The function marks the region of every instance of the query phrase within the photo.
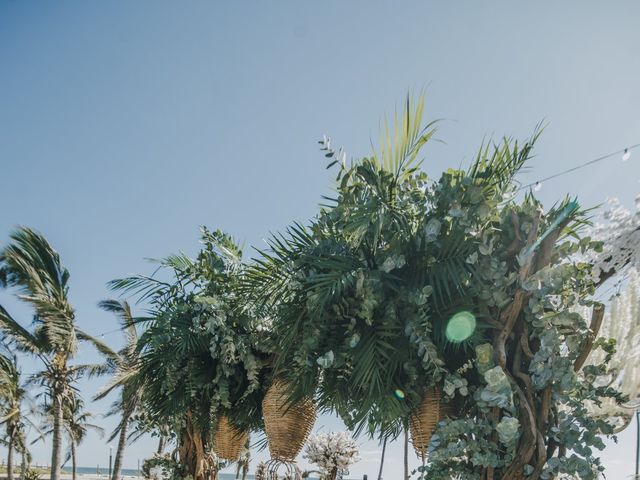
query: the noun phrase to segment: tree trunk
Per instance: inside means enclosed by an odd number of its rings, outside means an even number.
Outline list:
[[[27,466],[27,453],[26,446],[23,445],[21,453],[21,465],[20,480],[25,480]],[[25,442],[26,444],[26,440],[25,438]]]
[[[60,480],[61,470],[61,456],[62,438],[63,416],[62,393],[54,389],[53,396],[53,411],[54,421],[53,428],[52,451],[51,469],[50,480]]]
[[[388,437],[385,436],[383,443],[381,457],[380,466],[378,475],[377,480],[382,480],[383,469],[385,457],[388,438]]]
[[[121,469],[122,459],[127,439],[127,431],[129,419],[129,415],[128,412],[123,412],[122,422],[120,431],[118,444],[114,461],[112,476],[112,480],[116,480],[119,478]]]
[[[13,471],[13,457],[15,442],[15,435],[12,430],[12,432],[9,437],[9,440],[7,446],[7,480],[14,480]]]
[[[251,455],[250,454],[250,436],[248,436],[247,439],[245,446],[246,451],[246,455],[242,466],[242,480],[246,480],[246,478],[248,474]]]
[[[636,436],[636,446],[635,467],[635,476],[637,480],[639,478],[640,466],[640,409],[636,411],[636,425],[637,429]]]
[[[405,421],[404,436],[404,478],[405,480],[409,480],[410,476],[409,477],[408,457],[409,435],[408,425],[407,425]]]
[[[333,467],[329,474],[328,479],[329,480],[336,480],[338,472],[338,468],[337,467]]]
[[[76,455],[76,444],[75,440],[71,439],[70,442],[71,453],[72,469],[72,480],[76,480],[77,476],[76,472],[77,470]]]
[[[207,480],[216,474],[213,473],[214,467],[208,460],[205,453],[206,444],[203,440],[201,432],[195,427],[191,419],[191,415],[187,414],[185,427],[182,431],[180,440],[179,453],[180,462],[186,467],[187,473],[195,480]]]
[[[164,450],[165,438],[163,435],[160,435],[159,441],[158,444],[157,453],[158,455],[162,454],[163,450]]]
[[[242,473],[242,480],[246,480],[249,470],[250,459],[248,456],[243,464]]]

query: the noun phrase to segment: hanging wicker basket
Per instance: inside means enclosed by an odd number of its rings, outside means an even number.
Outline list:
[[[316,416],[316,411],[311,398],[291,405],[287,400],[288,384],[281,380],[275,380],[268,389],[262,403],[262,408],[266,434],[271,458],[281,462],[293,462],[301,450],[313,426]]]
[[[443,402],[442,393],[439,386],[435,386],[427,390],[420,405],[416,408],[410,416],[410,433],[413,446],[417,454],[420,458],[425,459],[427,451],[432,435],[440,421],[448,417],[454,418],[458,415],[459,406],[454,402]]]
[[[215,433],[214,445],[214,449],[219,458],[233,461],[237,460],[240,456],[242,449],[245,445],[248,439],[248,432],[240,430],[231,424],[227,416],[222,415],[219,419]]]

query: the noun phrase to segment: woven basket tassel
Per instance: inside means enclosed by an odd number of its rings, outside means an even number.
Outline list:
[[[455,402],[444,403],[442,400],[442,393],[439,387],[435,386],[427,390],[420,405],[414,410],[410,416],[410,433],[413,446],[418,456],[423,459],[426,458],[427,450],[432,436],[439,422],[448,417],[457,417],[457,407]]]
[[[248,432],[239,430],[231,424],[227,416],[224,415],[219,418],[215,434],[214,445],[214,449],[219,458],[226,460],[234,461],[238,459],[242,450],[248,439]]]
[[[295,404],[288,404],[287,399],[288,384],[281,380],[275,380],[267,391],[262,404],[262,408],[266,434],[268,441],[270,454],[272,459],[283,462],[293,462],[301,450],[313,426],[316,416],[316,410],[310,398]]]

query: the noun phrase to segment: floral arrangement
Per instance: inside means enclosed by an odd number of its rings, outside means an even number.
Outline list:
[[[346,161],[331,162],[339,167],[337,196],[308,227],[293,225],[286,235],[271,239],[270,247],[248,270],[247,281],[253,295],[272,319],[273,350],[278,352],[274,374],[290,379],[293,399],[317,395],[320,406],[338,411],[349,428],[374,434],[395,436],[401,431],[403,420],[420,400],[426,388],[448,375],[437,345],[443,337],[440,323],[433,319],[434,301],[441,319],[464,300],[461,282],[467,281],[473,270],[465,260],[475,249],[475,241],[464,242],[467,235],[446,212],[460,210],[460,206],[437,193],[442,187],[429,182],[427,176],[417,168],[419,150],[434,133],[433,125],[421,129],[422,102],[414,108],[408,105],[397,147],[385,144],[380,152],[349,165]],[[473,199],[475,208],[485,211],[483,193],[478,189]],[[465,226],[471,231],[480,231],[484,218]],[[323,143],[330,160],[337,154]],[[464,386],[463,380],[452,378],[450,383]]]
[[[604,446],[600,435],[614,432],[605,421],[587,414],[585,400],[622,402],[622,394],[597,380],[607,372],[608,354],[599,365],[584,365],[592,349],[611,350],[604,342],[594,342],[605,308],[593,296],[603,279],[594,260],[606,247],[600,242],[583,235],[588,220],[576,200],[566,198],[547,211],[530,191],[519,201],[516,177],[532,154],[539,132],[523,143],[507,139],[497,144],[483,145],[469,170],[448,169],[435,182],[419,169],[419,151],[434,134],[433,125],[421,128],[422,103],[413,108],[408,103],[394,130],[384,132],[379,152],[350,162],[321,142],[332,167],[338,168],[336,191],[308,226],[294,225],[285,234],[271,238],[270,248],[248,269],[247,282],[259,304],[273,318],[271,339],[278,358],[274,369],[293,384],[292,397],[316,395],[321,407],[337,411],[349,427],[386,437],[398,435],[430,387],[441,386],[446,398],[464,402],[464,407],[438,424],[429,446],[429,464],[419,469],[424,479],[442,480],[457,476],[464,480],[511,478],[545,479],[568,474],[582,480],[596,479],[603,469],[594,451]],[[627,256],[611,268],[616,271],[630,262]]]
[[[328,480],[335,480],[339,471],[348,469],[349,466],[359,461],[359,450],[357,445],[351,436],[348,432],[331,432],[329,433],[320,433],[311,436],[306,447],[304,457],[317,466],[327,475]]]
[[[608,227],[596,227],[588,234],[586,213],[569,197],[547,210],[531,191],[521,196],[516,176],[531,156],[540,131],[522,143],[510,139],[482,146],[468,170],[450,169],[433,179],[420,169],[420,152],[436,132],[433,123],[422,126],[423,98],[413,105],[409,99],[394,128],[384,130],[380,148],[365,157],[348,161],[343,150],[333,151],[327,138],[320,142],[329,167],[337,169],[335,192],[306,226],[295,224],[269,241],[269,247],[249,266],[242,263],[240,250],[228,235],[203,229],[201,250],[196,260],[178,254],[161,262],[172,273],[169,282],[143,276],[116,281],[114,287],[138,293],[152,304],[152,315],[139,343],[144,356],[140,370],[146,406],[152,414],[175,425],[182,475],[203,480],[218,469],[211,458],[211,439],[216,416],[226,415],[242,429],[260,428],[260,402],[267,376],[281,378],[291,385],[290,402],[314,396],[321,409],[337,411],[350,430],[386,438],[398,436],[434,391],[451,407],[430,436],[429,463],[419,468],[422,480],[572,479],[595,480],[604,471],[595,451],[604,447],[602,436],[614,433],[613,425],[592,409],[620,405],[628,399],[619,391],[626,384],[603,380],[612,374],[615,344],[606,338],[596,339],[606,315],[595,294],[604,281],[640,259],[640,217],[614,206],[607,215]],[[357,446],[346,432],[313,436],[305,454],[332,478],[358,458]],[[602,334],[617,336],[612,326]]]
[[[173,255],[160,262],[163,271],[170,278],[137,276],[110,282],[114,289],[134,293],[151,304],[150,316],[143,319],[146,328],[140,336],[141,363],[137,372],[143,394],[143,401],[150,416],[172,426],[177,435],[179,461],[195,480],[204,479],[207,469],[214,471],[217,465],[212,456],[216,419],[226,414],[234,426],[242,430],[258,429],[262,427],[261,403],[265,388],[264,367],[269,354],[260,347],[261,336],[256,334],[259,324],[244,299],[238,296],[237,289],[243,269],[242,253],[231,237],[219,231],[211,232],[203,227],[201,237],[202,247],[196,259],[192,259],[183,254]]]
[[[174,461],[168,453],[163,454],[155,454],[151,457],[144,460],[142,466],[142,473],[144,478],[151,480],[169,480],[175,478],[174,473],[181,470],[181,466]]]
[[[268,476],[268,471],[266,463],[262,462],[260,462],[257,466],[255,474],[255,480],[267,480]]]

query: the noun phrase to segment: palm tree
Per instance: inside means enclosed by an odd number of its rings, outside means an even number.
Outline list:
[[[136,353],[141,358],[133,388],[142,390],[142,401],[148,416],[161,425],[171,425],[177,445],[176,453],[183,470],[180,475],[188,474],[196,480],[208,478],[217,468],[212,455],[215,422],[218,415],[227,414],[233,421],[247,430],[257,427],[261,421],[260,408],[263,390],[260,381],[261,369],[266,356],[253,342],[254,318],[246,312],[246,301],[238,296],[236,290],[242,270],[241,251],[228,235],[203,228],[202,239],[204,246],[195,261],[183,254],[169,256],[159,263],[170,278],[166,282],[156,277],[136,276],[112,281],[110,287],[123,293],[134,293],[142,301],[147,300],[152,308],[145,330],[141,332]]]
[[[70,460],[72,463],[72,480],[76,480],[77,476],[77,446],[81,444],[89,430],[95,430],[101,437],[105,431],[101,427],[90,422],[96,416],[92,413],[84,411],[84,401],[74,393],[64,405],[63,415],[64,429],[67,437],[69,448],[63,464]],[[44,410],[48,417],[53,416],[52,406],[47,404]],[[44,435],[52,435],[54,430],[50,429],[44,432]]]
[[[59,255],[51,246],[43,235],[27,227],[20,227],[10,235],[11,243],[0,252],[0,286],[17,288],[17,298],[31,306],[34,311],[32,330],[25,328],[0,305],[0,332],[19,350],[35,356],[42,362],[44,369],[36,378],[44,386],[51,401],[53,418],[53,440],[51,466],[51,480],[60,480],[62,436],[64,425],[63,411],[64,404],[71,396],[71,385],[79,376],[92,370],[93,366],[83,365],[71,367],[69,363],[76,353],[78,340],[94,341],[91,337],[77,329],[74,310],[69,301],[69,272],[61,263]]]
[[[135,323],[145,319],[133,318],[130,306],[127,301],[108,300],[100,302],[99,306],[103,309],[117,314],[120,320],[121,327],[126,336],[125,346],[117,352],[102,344],[98,345],[99,350],[107,358],[104,367],[105,373],[113,375],[113,379],[95,395],[94,400],[102,399],[120,387],[120,398],[115,402],[107,415],[121,413],[121,420],[109,438],[110,442],[118,435],[118,442],[112,474],[112,480],[116,480],[119,478],[124,451],[128,438],[128,429],[131,418],[138,408],[141,398],[142,391],[137,378],[140,364],[139,352],[137,349],[138,335]]]
[[[15,356],[10,356],[4,352],[0,354],[0,389],[1,415],[0,422],[5,425],[5,430],[7,454],[7,480],[14,480],[13,473],[13,456],[19,434],[19,425],[21,418],[21,406],[23,398],[26,393],[21,384],[20,379],[20,373],[17,367]]]
[[[404,448],[403,452],[404,472],[404,480],[409,480],[410,476],[409,475],[408,456],[409,440],[409,431],[407,422],[405,422],[404,429]]]
[[[13,480],[14,450],[22,454],[23,464],[28,454],[26,446],[26,432],[28,428],[33,427],[37,429],[23,409],[24,403],[30,400],[25,386],[21,380],[21,373],[18,367],[16,356],[10,352],[4,344],[0,344],[0,424],[5,424],[7,455],[7,480]]]
[[[377,480],[382,480],[382,476],[385,457],[388,438],[388,436],[385,436],[383,440],[382,450],[381,457],[380,466],[378,475]]]
[[[158,444],[156,452],[159,455],[163,453],[168,439],[172,436],[173,426],[164,419],[152,415],[143,408],[138,408],[129,419],[128,428],[127,443],[131,444],[137,441],[143,436],[148,435],[158,438]],[[121,412],[121,408],[119,406],[119,402],[115,402],[112,406],[111,411],[106,415],[114,415]],[[144,405],[144,395],[139,400],[139,405]],[[143,386],[140,382],[139,386],[141,390]]]
[[[241,479],[242,480],[246,480],[248,472],[251,459],[250,444],[250,438],[248,437],[245,445],[244,450],[237,462],[236,469],[236,473],[235,480]],[[242,474],[242,477],[239,476]]]

